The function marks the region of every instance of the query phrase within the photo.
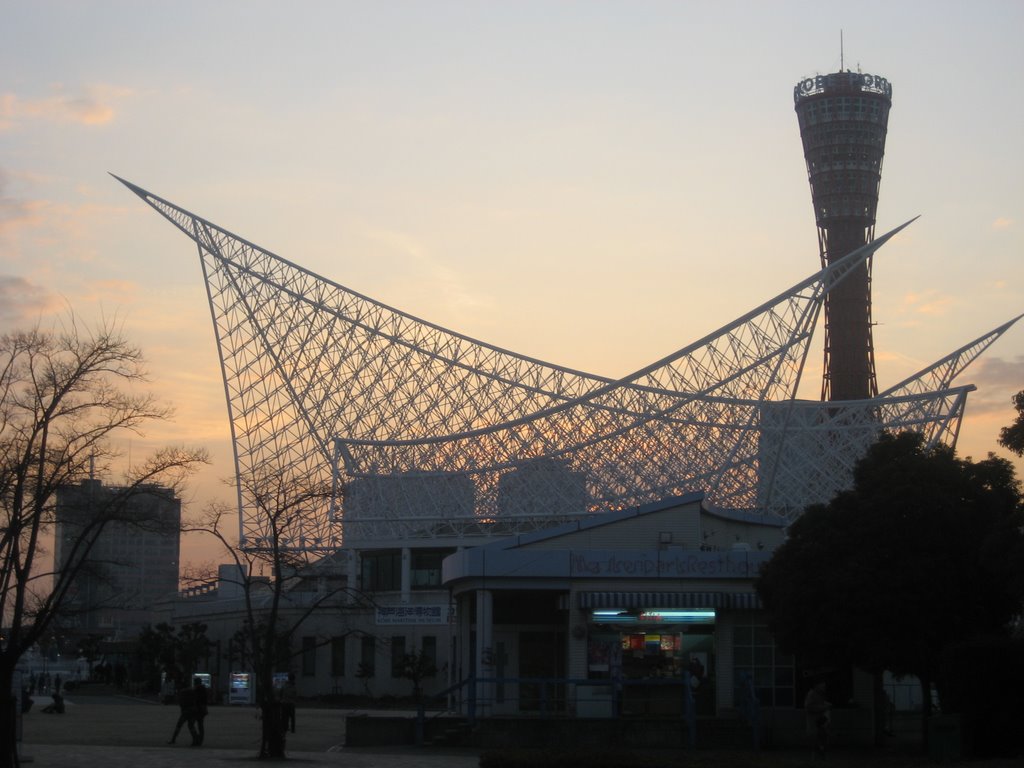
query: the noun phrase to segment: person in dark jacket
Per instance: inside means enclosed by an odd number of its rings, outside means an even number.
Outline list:
[[[180,714],[168,744],[174,744],[182,726],[186,724],[194,746],[197,742],[196,722],[197,714],[195,689],[188,686],[182,686],[177,692],[177,699],[179,706]]]
[[[280,690],[280,697],[282,712],[284,723],[284,730],[289,730],[295,734],[295,721],[297,697],[297,691],[294,672],[289,672],[287,680]]]
[[[195,703],[195,714],[196,732],[193,739],[193,746],[202,746],[205,736],[204,720],[208,712],[208,690],[203,683],[202,678],[196,677],[193,682],[193,688]]]

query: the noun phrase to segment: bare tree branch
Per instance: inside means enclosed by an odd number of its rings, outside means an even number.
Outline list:
[[[134,498],[158,485],[176,490],[208,458],[205,450],[182,447],[164,448],[130,470],[122,487],[84,520],[61,563],[50,569],[43,537],[54,528],[56,491],[90,477],[90,467],[108,470],[119,457],[111,441],[123,434],[140,434],[145,424],[170,418],[172,411],[148,393],[132,391],[147,382],[143,354],[112,324],[86,330],[71,314],[56,332],[37,328],[0,336],[0,620],[9,628],[0,651],[0,690],[10,690],[14,669],[22,655],[41,639],[66,605],[75,576],[90,564],[90,554],[104,529],[113,523],[144,525],[145,521],[126,514]],[[10,722],[7,697],[0,697],[1,768],[14,760],[6,745],[15,743],[6,730]]]

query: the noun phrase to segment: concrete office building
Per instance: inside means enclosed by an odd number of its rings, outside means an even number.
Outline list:
[[[76,548],[83,528],[103,519],[107,520],[86,561],[75,577],[62,619],[63,625],[76,634],[97,634],[112,640],[133,639],[142,627],[151,622],[153,605],[177,592],[179,576],[181,503],[172,490],[154,484],[135,489],[104,485],[100,480],[90,479],[77,484],[59,488],[56,496],[55,567],[58,571],[79,558]]]

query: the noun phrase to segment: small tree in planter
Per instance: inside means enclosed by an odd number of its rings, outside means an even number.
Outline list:
[[[425,679],[434,677],[438,671],[434,660],[425,655],[422,650],[415,650],[404,654],[397,664],[396,670],[399,677],[410,680],[413,686],[413,697],[416,703],[420,703],[422,695],[422,683]]]
[[[360,662],[357,667],[356,677],[362,681],[364,693],[367,697],[370,697],[370,691],[369,686],[370,680],[374,677],[375,671],[373,665]]]

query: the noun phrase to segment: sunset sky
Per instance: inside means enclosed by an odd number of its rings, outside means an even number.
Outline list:
[[[818,269],[817,238],[791,91],[800,79],[845,68],[883,75],[894,89],[876,232],[922,217],[875,257],[873,307],[879,385],[886,387],[1024,311],[1024,48],[1024,4],[1018,0],[963,2],[401,2],[0,1],[0,333],[48,323],[72,310],[83,320],[115,319],[148,356],[154,391],[177,407],[174,422],[155,426],[129,446],[133,458],[167,442],[206,446],[215,459],[186,494],[189,512],[231,494],[221,480],[232,473],[227,416],[208,304],[195,247],[107,173],[115,173],[321,275],[425,319],[520,353],[607,376],[621,376],[724,325]],[[1011,395],[1024,388],[1024,320],[957,383],[974,383],[959,447],[962,456],[1009,455],[995,443],[999,428],[1012,421]],[[803,395],[818,395],[822,341],[816,340]],[[183,559],[196,562],[216,557],[190,541]]]

